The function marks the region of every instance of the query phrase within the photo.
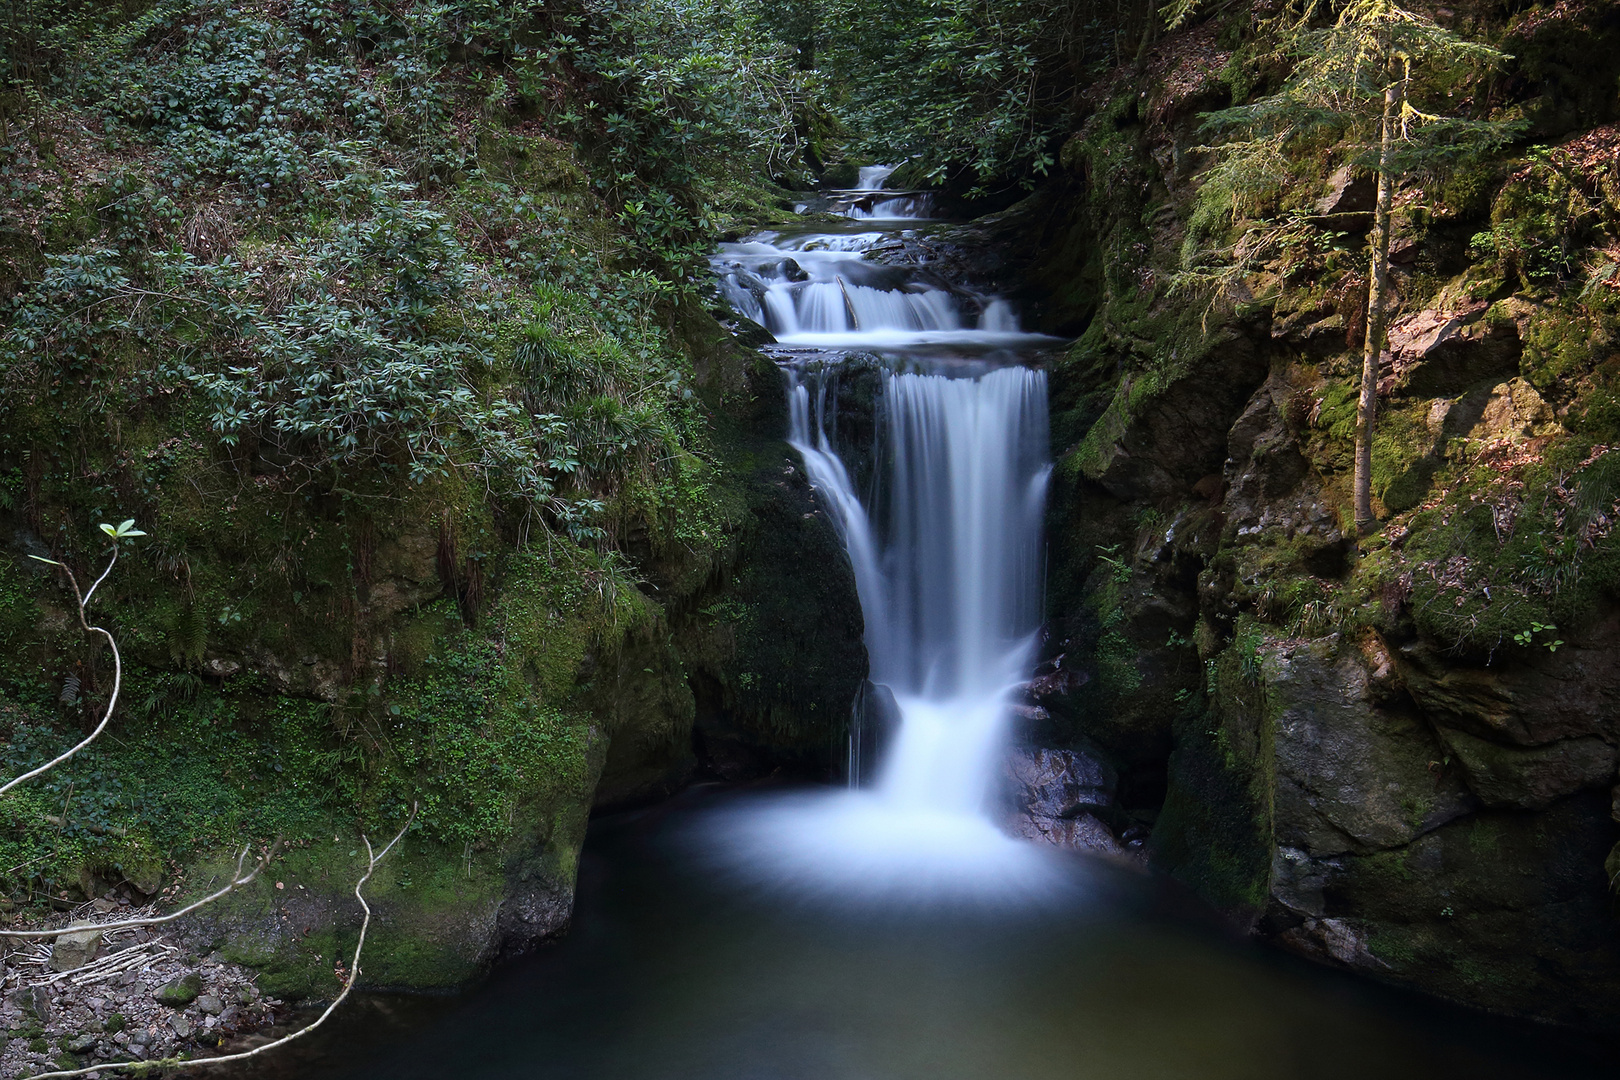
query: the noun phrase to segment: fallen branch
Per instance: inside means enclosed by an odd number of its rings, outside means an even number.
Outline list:
[[[53,938],[75,930],[98,929],[105,931],[157,925],[173,921],[252,882],[269,862],[280,841],[270,845],[256,867],[245,876],[241,875],[242,867],[252,845],[245,846],[240,855],[232,879],[226,886],[175,911],[161,916],[149,916],[103,924],[94,924],[38,930],[0,930],[0,938],[25,939]]]
[[[112,633],[103,628],[89,624],[86,617],[86,609],[96,590],[107,578],[117,561],[118,549],[116,533],[111,557],[106,567],[87,593],[81,594],[77,581],[70,569],[62,562],[37,556],[30,556],[38,561],[59,567],[67,576],[78,602],[77,614],[82,628],[87,632],[99,634],[105,638],[112,651],[114,666],[114,678],[112,691],[103,716],[94,730],[79,743],[49,762],[0,785],[0,796],[22,783],[45,773],[71,758],[95,741],[107,727],[113,715],[121,687],[121,657]],[[127,531],[122,535],[144,535],[133,531]]]
[[[115,1070],[139,1073],[155,1070],[217,1065],[250,1059],[285,1045],[319,1028],[348,997],[361,973],[361,961],[372,912],[361,891],[382,859],[397,845],[414,822],[418,807],[414,803],[409,818],[397,835],[379,852],[374,852],[368,837],[361,835],[368,855],[368,868],[356,883],[354,893],[364,913],[348,977],[338,995],[314,1021],[299,1030],[248,1051],[215,1057],[197,1058],[174,1057],[141,1061],[107,1062],[72,1070],[65,1070],[35,1074],[30,1080],[59,1080]]]

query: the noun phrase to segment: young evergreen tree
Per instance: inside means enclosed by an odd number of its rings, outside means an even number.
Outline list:
[[[1377,193],[1369,249],[1368,297],[1361,387],[1355,440],[1354,511],[1358,532],[1365,534],[1374,524],[1371,502],[1371,439],[1376,414],[1379,365],[1390,311],[1389,248],[1393,196],[1402,179],[1487,153],[1513,137],[1518,125],[1425,112],[1413,100],[1454,93],[1468,74],[1508,58],[1490,46],[1465,39],[1391,0],[1344,0],[1331,6],[1311,0],[1278,23],[1281,51],[1294,60],[1291,76],[1275,95],[1206,116],[1206,129],[1235,137],[1219,149],[1221,159],[1208,178],[1236,204],[1254,203],[1282,191],[1302,146],[1338,142],[1353,169],[1377,176]],[[1174,3],[1168,14],[1172,22],[1185,17],[1191,3]]]

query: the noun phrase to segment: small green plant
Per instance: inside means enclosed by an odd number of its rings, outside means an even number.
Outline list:
[[[1525,647],[1530,647],[1538,645],[1544,647],[1550,652],[1556,652],[1559,647],[1565,644],[1564,640],[1553,637],[1557,629],[1555,625],[1532,621],[1529,628],[1518,632],[1512,636],[1515,643]],[[1536,636],[1543,634],[1552,640],[1535,641]]]

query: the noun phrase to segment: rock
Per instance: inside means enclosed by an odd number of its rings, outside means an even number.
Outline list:
[[[209,674],[221,679],[227,678],[239,672],[242,667],[241,662],[220,658],[211,658],[204,663],[203,668]]]
[[[1009,754],[1004,765],[1012,808],[1009,824],[1012,833],[1030,839],[1043,841],[1068,850],[1135,861],[1135,856],[1094,812],[1113,806],[1117,778],[1112,768],[1098,757],[1073,749],[1019,748]]]
[[[1012,833],[1027,839],[1042,841],[1070,851],[1121,859],[1131,859],[1131,854],[1115,837],[1112,831],[1098,819],[1089,813],[1083,813],[1071,818],[1038,818],[1020,815],[1012,821]]]
[[[24,1014],[34,1017],[42,1024],[49,1024],[51,1020],[50,996],[43,986],[23,987],[14,992],[11,1000]]]
[[[123,1031],[127,1025],[126,1019],[122,1013],[115,1012],[106,1017],[102,1024],[103,1033],[115,1035]]]
[[[195,1001],[196,1007],[202,1012],[211,1016],[219,1016],[223,1011],[224,1005],[220,998],[212,994],[200,994]]]
[[[88,1033],[66,1040],[63,1044],[63,1048],[70,1053],[77,1054],[83,1054],[93,1049],[99,1040],[97,1035]]]
[[[1376,691],[1361,650],[1344,649],[1331,655],[1303,646],[1280,645],[1265,654],[1262,670],[1269,692],[1276,774],[1275,830],[1278,843],[1317,856],[1400,845],[1472,810],[1475,804],[1458,780],[1435,772],[1430,763],[1442,760],[1443,751],[1421,719],[1401,711],[1377,707]]]
[[[1457,757],[1466,773],[1468,786],[1486,805],[1540,809],[1562,797],[1592,786],[1606,786],[1613,780],[1617,758],[1616,748],[1597,736],[1568,739],[1533,747],[1503,745],[1462,732],[1442,728],[1439,732],[1448,749]]]
[[[78,969],[96,958],[102,942],[102,931],[98,928],[74,930],[70,928],[70,932],[61,933],[55,940],[50,959],[50,968],[55,971],[64,972]]]
[[[1311,917],[1319,917],[1325,914],[1326,903],[1325,892],[1335,868],[1326,860],[1313,860],[1307,852],[1286,846],[1278,846],[1273,858],[1271,894],[1273,899],[1295,914]]]
[[[199,995],[201,988],[201,979],[194,974],[164,986],[153,992],[153,999],[160,1004],[174,1008],[181,1008],[191,1004]]]
[[[1554,654],[1536,655],[1534,664],[1487,666],[1457,662],[1440,648],[1420,641],[1401,646],[1394,654],[1401,681],[1418,705],[1439,727],[1454,729],[1497,743],[1539,747],[1560,740],[1594,735],[1620,742],[1620,666],[1614,663],[1615,648],[1620,648],[1620,614],[1611,614]]]
[[[1011,799],[1022,814],[1031,818],[1056,819],[1074,818],[1088,807],[1106,807],[1112,805],[1117,780],[1110,768],[1100,760],[1076,750],[1036,748],[1024,749],[1012,750],[1006,758],[1005,772],[1012,785]]]
[[[1219,470],[1226,456],[1226,433],[1268,373],[1268,364],[1250,339],[1228,330],[1212,332],[1208,357],[1176,382],[1147,394],[1131,375],[1121,380],[1112,400],[1072,453],[1081,473],[1121,500],[1183,498],[1201,478]]]
[[[1529,438],[1557,435],[1563,431],[1551,408],[1531,385],[1521,378],[1515,378],[1495,386],[1479,420],[1470,433],[1471,438],[1489,441],[1519,442]]]
[[[1389,353],[1385,354],[1383,373],[1378,387],[1381,394],[1397,393],[1417,397],[1440,397],[1456,395],[1483,381],[1517,374],[1522,349],[1516,325],[1510,321],[1490,322],[1483,318],[1487,306],[1482,302],[1455,312],[1422,310],[1396,320],[1388,330]]]
[[[1329,177],[1327,194],[1318,204],[1318,212],[1323,215],[1350,214],[1370,214],[1376,209],[1376,179],[1370,174],[1358,174],[1349,166],[1344,166]]]
[[[185,1014],[174,1014],[169,1021],[171,1027],[180,1038],[189,1038],[193,1031],[193,1024]]]
[[[1280,934],[1279,941],[1309,955],[1324,956],[1350,967],[1361,969],[1387,967],[1369,951],[1365,935],[1345,920],[1333,918],[1308,919],[1299,927]]]

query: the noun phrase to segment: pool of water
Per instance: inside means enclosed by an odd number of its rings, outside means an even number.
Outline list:
[[[654,809],[597,822],[582,860],[576,925],[569,937],[505,968],[480,989],[456,999],[368,998],[330,1030],[245,1075],[355,1080],[546,1078],[585,1080],[1330,1080],[1482,1080],[1613,1075],[1599,1068],[1604,1050],[1571,1036],[1474,1014],[1308,964],[1225,933],[1168,886],[1091,860],[1052,855],[1056,883],[1036,902],[977,902],[972,892],[935,905],[876,902],[859,889],[847,896],[749,886],[722,834],[753,810],[734,794],[699,790]]]

